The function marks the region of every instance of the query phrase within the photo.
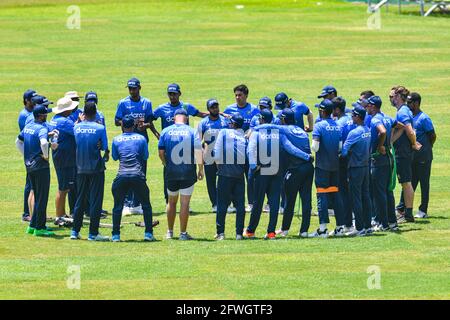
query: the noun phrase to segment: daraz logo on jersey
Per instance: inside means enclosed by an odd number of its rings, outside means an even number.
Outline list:
[[[35,132],[35,130],[29,128],[25,128],[24,131],[25,134],[28,134],[33,135]]]
[[[292,131],[292,133],[297,134],[302,134],[304,131],[298,128],[294,128]]]
[[[135,140],[139,140],[143,139],[142,136],[134,135],[130,136],[120,136],[116,138],[117,143],[118,142],[122,142]]]
[[[279,135],[278,133],[274,133],[266,134],[259,133],[259,137],[262,139],[279,139]]]
[[[75,131],[75,133],[81,133],[86,134],[84,133],[91,134],[95,134],[97,129],[91,128],[82,128],[78,127]]]
[[[185,130],[170,130],[169,132],[168,130],[168,135],[171,136],[187,136],[191,133],[189,131]]]
[[[369,132],[365,132],[367,133],[363,133],[361,136],[361,138],[364,138],[362,139],[366,138],[370,138],[371,137],[371,133]]]
[[[329,126],[329,125],[325,127],[325,130],[328,131],[339,131],[341,130],[339,126]]]

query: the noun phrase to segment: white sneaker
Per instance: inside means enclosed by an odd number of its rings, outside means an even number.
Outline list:
[[[320,231],[320,229],[318,229],[314,232],[309,234],[308,237],[319,238],[328,238],[328,232],[326,228],[324,231]]]
[[[267,212],[266,213],[270,212],[270,207],[267,203],[265,206],[264,204],[263,211],[263,212]]]
[[[277,236],[278,235],[282,237],[287,237],[288,235],[289,230],[288,232],[288,230],[284,230],[284,231],[280,229],[281,230],[278,230],[275,232]]]
[[[239,234],[237,235],[236,236],[236,240],[244,240],[243,235]]]
[[[331,233],[330,231],[329,236],[336,237],[341,237],[345,235],[344,231],[344,227],[340,226],[342,227],[339,227],[335,228]]]
[[[193,240],[193,237],[191,236],[186,232],[182,233],[180,233],[179,238],[179,240],[183,241],[192,240]]]
[[[101,234],[98,234],[94,237],[90,235],[89,234],[88,241],[110,241],[109,237],[107,236],[102,236]]]
[[[371,221],[371,226],[373,227],[378,225],[378,223],[373,217]]]
[[[229,206],[227,210],[228,213],[232,213],[236,212],[236,208],[232,206]]]
[[[166,239],[173,239],[173,231],[172,230],[168,230],[166,234]]]
[[[355,229],[357,228],[350,228],[352,229],[348,232],[344,234],[347,236],[355,236],[357,235],[359,231],[357,230]]]
[[[251,205],[250,203],[246,208],[246,212],[251,212],[253,207],[252,203]]]
[[[214,238],[216,240],[221,241],[219,240],[224,240],[225,238],[225,237],[224,233],[219,233],[221,234],[216,234]]]
[[[211,211],[214,213],[217,213],[217,206],[213,206]]]
[[[137,215],[141,215],[143,214],[143,210],[141,205],[138,205],[140,206],[130,208],[131,215],[132,214]]]
[[[328,215],[330,216],[334,216],[335,215],[334,210],[335,209],[328,209]]]
[[[352,232],[354,229],[353,225],[352,227],[345,227],[344,230],[344,234],[346,234]]]
[[[308,238],[309,236],[308,232],[302,232],[304,233],[300,233],[299,236],[303,238]]]
[[[362,229],[361,231],[357,231],[356,236],[359,237],[365,236],[367,235],[366,230],[367,229]]]
[[[283,215],[284,213],[284,209],[285,208],[281,207],[279,209],[279,214]]]
[[[428,217],[427,213],[423,212],[419,210],[418,210],[415,216],[413,217],[418,218],[428,218]]]
[[[125,207],[124,205],[122,212],[122,216],[130,216],[132,215],[131,208],[129,207]]]

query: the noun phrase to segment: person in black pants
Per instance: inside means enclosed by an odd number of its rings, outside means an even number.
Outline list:
[[[53,236],[54,233],[46,229],[46,212],[47,208],[50,184],[49,153],[49,147],[48,138],[56,132],[48,133],[48,128],[45,124],[48,111],[47,107],[43,105],[36,105],[33,111],[34,121],[26,125],[19,135],[16,141],[16,146],[23,155],[28,177],[33,191],[35,201],[31,220],[26,232],[38,236]]]
[[[217,233],[215,237],[216,241],[225,239],[225,222],[228,207],[233,200],[236,210],[236,240],[243,240],[242,234],[244,229],[245,211],[245,181],[244,177],[246,158],[246,150],[247,142],[242,127],[244,120],[242,116],[237,113],[230,118],[230,129],[222,129],[214,146],[214,158],[217,164],[218,170],[217,199],[218,208],[217,206],[216,227]]]

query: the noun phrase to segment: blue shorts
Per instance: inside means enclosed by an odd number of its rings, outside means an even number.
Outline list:
[[[75,186],[76,181],[77,171],[76,167],[68,167],[66,168],[55,168],[57,176],[58,184],[58,190],[61,191],[72,190]]]
[[[317,191],[317,193],[323,193],[338,192],[339,176],[339,171],[329,171],[321,169],[317,167],[315,169],[315,183]]]
[[[400,184],[410,182],[412,181],[412,158],[406,157],[396,157],[397,175],[398,180]]]

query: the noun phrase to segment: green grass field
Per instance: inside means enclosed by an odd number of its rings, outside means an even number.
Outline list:
[[[366,5],[337,1],[291,1],[271,0],[229,1],[121,1],[3,0],[0,4],[0,147],[0,299],[397,299],[450,299],[450,127],[449,123],[450,43],[450,20],[444,16],[423,18],[419,16],[381,11],[381,30],[368,30]],[[208,212],[210,206],[204,181],[197,184],[192,203],[195,212],[190,219],[189,230],[197,242],[163,241],[166,229],[162,183],[162,167],[158,158],[155,138],[151,139],[148,179],[155,216],[162,223],[154,230],[158,243],[142,243],[143,229],[127,225],[122,230],[122,244],[69,241],[69,229],[57,230],[58,237],[53,239],[36,238],[25,234],[26,225],[20,221],[25,173],[23,162],[13,143],[18,132],[17,117],[22,107],[22,92],[31,87],[55,101],[67,91],[76,90],[80,93],[95,89],[99,95],[99,109],[106,114],[109,138],[121,131],[112,124],[117,102],[128,94],[124,84],[132,76],[137,76],[142,82],[142,94],[152,100],[154,107],[167,101],[165,91],[168,83],[177,82],[182,86],[183,99],[204,110],[207,98],[217,97],[223,107],[234,102],[232,87],[245,82],[250,88],[249,101],[255,103],[264,95],[274,96],[279,90],[312,106],[323,85],[332,83],[349,102],[355,101],[362,90],[372,89],[385,100],[383,110],[393,116],[395,110],[386,102],[390,86],[401,84],[421,93],[424,109],[434,121],[438,138],[434,150],[429,219],[402,226],[400,234],[378,234],[372,237],[345,239],[300,239],[294,236],[269,242],[262,240],[268,220],[265,214],[257,231],[258,240],[238,242],[233,240],[214,242],[215,216]],[[81,8],[81,30],[66,29],[67,7],[75,3]],[[112,209],[111,184],[118,167],[117,163],[108,162],[104,208]],[[71,290],[67,288],[68,266],[77,265],[81,267],[81,290]],[[367,289],[368,267],[376,265],[381,270],[381,289]],[[48,216],[54,216],[56,177],[52,167],[52,184],[48,209]],[[234,215],[227,219],[227,236],[234,236]],[[299,218],[293,218],[292,235],[299,227]],[[313,216],[311,230],[317,227],[318,219]],[[142,217],[132,216],[124,221],[139,221]]]

